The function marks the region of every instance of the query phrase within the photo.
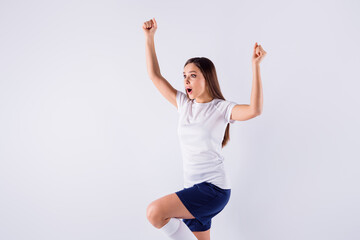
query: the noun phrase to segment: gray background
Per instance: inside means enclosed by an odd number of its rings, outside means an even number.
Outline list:
[[[154,17],[158,23],[155,44],[162,75],[177,89],[184,91],[182,71],[185,62],[189,57],[202,56],[210,58],[215,64],[222,91],[226,99],[242,104],[249,104],[252,84],[251,56],[255,42],[260,43],[268,54],[261,63],[261,79],[263,84],[264,102],[262,115],[248,121],[235,122],[230,128],[230,141],[224,149],[225,162],[232,184],[232,196],[224,210],[214,218],[211,233],[212,239],[277,240],[354,240],[360,238],[359,135],[359,34],[359,1],[336,1],[109,1],[0,1],[0,239],[8,240],[107,239],[166,239],[162,232],[151,225],[146,219],[146,207],[153,200],[183,188],[181,153],[177,133],[178,114],[175,107],[162,97],[147,75],[145,56],[145,42],[142,24]]]

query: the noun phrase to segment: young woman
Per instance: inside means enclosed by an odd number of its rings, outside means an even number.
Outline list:
[[[253,84],[251,96],[251,105],[237,103],[225,100],[221,92],[214,64],[208,58],[202,57],[190,58],[185,64],[183,73],[185,93],[174,88],[170,84],[161,74],[155,51],[154,40],[154,35],[157,28],[157,23],[154,18],[142,24],[146,40],[146,54],[147,70],[150,78],[156,87],[167,100],[176,107],[179,114],[178,132],[182,151],[184,176],[184,189],[157,199],[147,206],[147,217],[152,226],[162,230],[170,239],[189,239],[210,240],[211,219],[224,209],[229,200],[231,192],[231,185],[224,168],[221,150],[229,140],[229,124],[238,121],[245,121],[260,115],[262,108],[262,92],[259,63],[267,53],[255,42],[252,59],[253,75]]]

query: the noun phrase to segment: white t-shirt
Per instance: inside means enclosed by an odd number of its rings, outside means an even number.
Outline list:
[[[228,123],[234,124],[235,120],[230,120],[231,110],[237,103],[220,99],[214,99],[210,102],[204,103],[197,103],[195,99],[189,99],[185,93],[177,90],[176,101],[177,101],[179,117],[178,129],[178,133],[183,160],[184,182],[184,187],[188,188],[200,182],[207,181],[223,189],[231,189],[231,183],[226,173],[224,166],[224,158],[222,155],[222,143],[224,136],[226,127]]]

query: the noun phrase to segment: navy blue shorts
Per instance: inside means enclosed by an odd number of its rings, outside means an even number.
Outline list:
[[[185,188],[182,190],[175,192],[185,206],[189,211],[196,219],[183,219],[183,222],[188,226],[191,231],[205,231],[211,228],[211,219],[220,212],[221,212],[228,202],[230,198],[231,189],[223,189],[207,181],[196,184],[189,188]]]

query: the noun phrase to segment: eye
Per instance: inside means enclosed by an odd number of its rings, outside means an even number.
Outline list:
[[[191,76],[195,78],[197,76],[195,74],[191,74]],[[186,75],[183,75],[184,78],[186,78]]]

